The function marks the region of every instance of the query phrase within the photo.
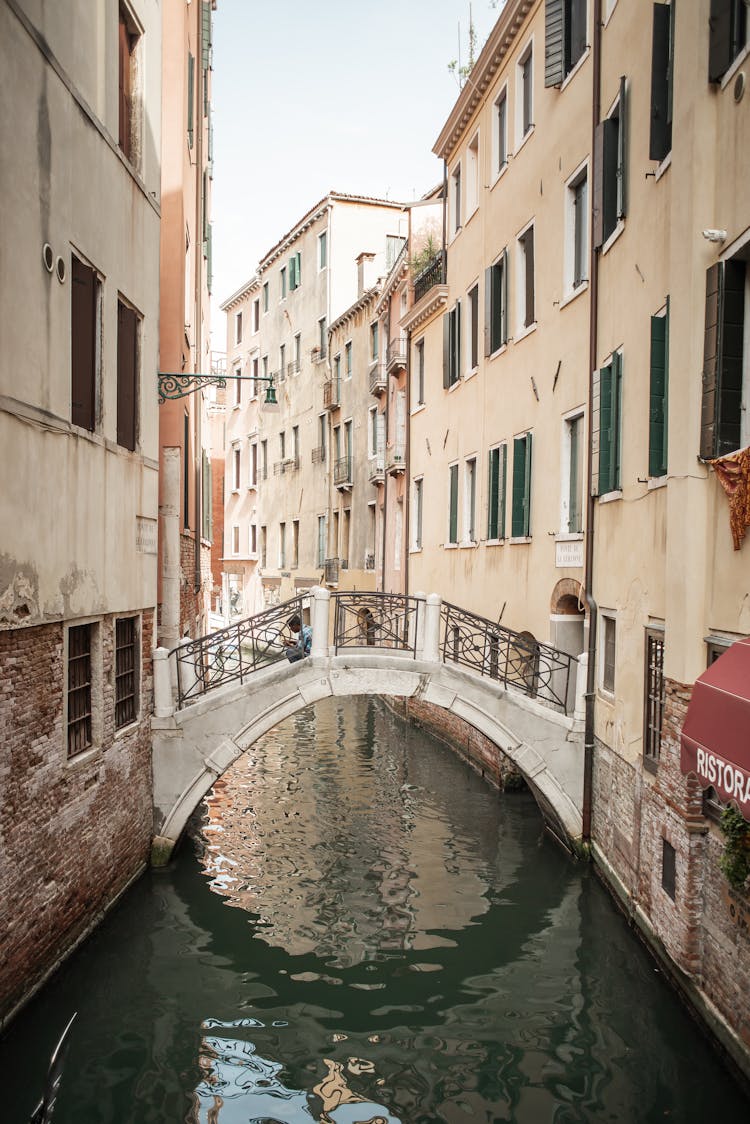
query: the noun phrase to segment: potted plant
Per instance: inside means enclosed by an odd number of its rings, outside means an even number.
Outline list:
[[[729,805],[723,810],[720,821],[720,828],[725,840],[724,849],[719,860],[719,866],[730,885],[735,891],[743,891],[750,875],[750,825],[734,805]]]

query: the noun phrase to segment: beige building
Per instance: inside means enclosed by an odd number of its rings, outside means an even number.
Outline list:
[[[347,509],[333,483],[335,436],[330,416],[336,357],[329,354],[329,329],[388,268],[405,236],[405,212],[401,204],[332,192],[313,206],[260,261],[256,276],[221,305],[227,316],[227,371],[260,382],[237,382],[236,398],[228,403],[227,444],[227,494],[225,531],[226,609],[243,616],[325,581],[326,564],[341,557],[341,542],[333,543],[335,505],[341,536]],[[355,368],[353,337],[345,336],[338,356],[343,386],[348,361],[357,387],[366,387],[366,367]],[[344,418],[339,423],[339,461],[346,457],[347,423],[350,419],[352,461],[361,455],[355,448],[354,419]],[[272,377],[279,405],[270,408],[266,402],[267,379]]]
[[[637,5],[618,0],[509,0],[439,136],[434,150],[445,160],[447,280],[416,295],[400,326],[408,334],[411,372],[425,364],[425,407],[409,416],[410,523],[409,590],[431,590],[534,638],[591,658],[586,733],[589,790],[585,817],[597,862],[674,977],[747,1072],[750,1031],[743,998],[750,987],[747,896],[728,886],[718,864],[724,841],[716,822],[722,798],[740,800],[737,776],[750,792],[750,762],[737,759],[724,715],[745,705],[737,696],[712,724],[701,756],[686,756],[685,732],[700,726],[704,691],[692,687],[710,662],[750,631],[750,584],[738,500],[730,509],[720,476],[741,496],[748,487],[750,431],[747,425],[750,219],[747,95],[748,21],[743,4]],[[709,678],[729,683],[748,646],[738,644]],[[705,764],[713,753],[734,765],[722,790]]]
[[[5,918],[0,959],[0,1019],[10,1014],[77,943],[147,862],[152,832],[150,740],[151,664],[157,597],[158,421],[156,394],[159,336],[161,10],[145,0],[81,0],[43,5],[25,0],[0,2],[0,89],[3,105],[0,191],[3,201],[3,251],[0,261],[0,444],[2,463],[0,586],[0,703],[3,861],[0,882]]]

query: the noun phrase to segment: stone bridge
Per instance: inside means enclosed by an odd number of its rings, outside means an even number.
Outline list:
[[[582,716],[585,669],[576,659],[444,602],[437,595],[408,597],[370,593],[334,593],[316,588],[306,595],[197,641],[186,641],[171,653],[159,648],[154,654],[155,709],[153,721],[154,863],[166,862],[195,807],[227,768],[263,734],[304,707],[330,696],[376,695],[415,698],[451,712],[488,737],[517,767],[535,796],[548,825],[569,846],[582,835],[583,756]],[[285,622],[294,611],[305,617],[309,610],[313,634],[311,655],[292,664],[285,658]]]

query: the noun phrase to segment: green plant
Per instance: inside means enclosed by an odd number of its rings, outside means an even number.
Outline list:
[[[720,868],[731,886],[736,890],[743,890],[750,873],[750,825],[733,805],[729,805],[723,810],[720,821],[720,827],[725,840],[724,849],[719,861]]]
[[[411,259],[410,264],[412,276],[416,276],[429,265],[439,252],[439,246],[432,234],[429,234],[427,239],[421,248]]]

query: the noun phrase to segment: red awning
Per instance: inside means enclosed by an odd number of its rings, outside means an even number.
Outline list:
[[[722,800],[735,802],[746,819],[750,820],[750,637],[735,643],[706,670],[695,683],[681,737],[681,769],[684,774],[695,772],[703,789],[712,786]]]

